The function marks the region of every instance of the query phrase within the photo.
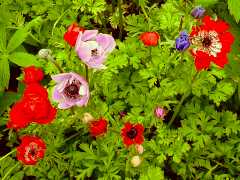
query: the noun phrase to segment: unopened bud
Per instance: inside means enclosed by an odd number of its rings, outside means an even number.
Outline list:
[[[93,116],[89,113],[84,113],[82,120],[83,123],[86,124],[90,123],[90,122],[95,120]]]
[[[136,151],[140,154],[142,154],[144,151],[144,149],[142,145],[137,144],[135,145]]]
[[[136,155],[138,156],[133,156],[131,160],[131,163],[133,167],[137,167],[141,164],[142,160],[140,157],[141,156]]]
[[[41,58],[46,59],[50,58],[48,57],[51,56],[52,52],[50,49],[40,49],[38,53],[38,56]]]

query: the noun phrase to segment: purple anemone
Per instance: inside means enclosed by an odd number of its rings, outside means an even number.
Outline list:
[[[89,91],[89,87],[87,81],[81,76],[75,73],[71,72],[69,73],[63,73],[51,76],[53,80],[57,83],[54,89],[53,95],[53,99],[58,102],[59,102],[58,107],[60,109],[66,109],[76,105],[79,106],[86,106],[88,102],[90,94]]]
[[[114,38],[111,35],[99,33],[98,35],[98,30],[85,30],[82,34],[82,32],[79,33],[76,44],[76,50],[79,57],[89,68],[102,69],[106,68],[103,64],[109,53],[112,52],[116,45]]]

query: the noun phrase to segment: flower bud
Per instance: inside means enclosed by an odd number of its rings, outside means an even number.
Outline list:
[[[195,18],[199,18],[203,17],[206,10],[202,7],[200,6],[195,7],[191,12],[191,15]]]
[[[140,157],[141,156],[136,155],[138,156],[133,156],[131,160],[131,163],[133,167],[137,167],[141,164],[142,160]]]
[[[176,49],[179,51],[183,51],[187,49],[190,45],[189,36],[185,31],[183,31],[179,34],[181,35],[177,38],[176,39]]]
[[[144,149],[142,145],[137,144],[135,145],[136,151],[140,154],[142,154],[144,151]]]
[[[94,117],[89,113],[84,113],[82,120],[83,123],[86,124],[90,123],[90,122],[94,121]]]
[[[162,118],[163,119],[166,114],[166,110],[165,109],[158,106],[157,108],[156,106],[155,112],[155,116],[158,118]]]
[[[52,52],[50,49],[40,49],[38,53],[38,55],[39,57],[44,59],[48,59],[49,56],[51,56]]]

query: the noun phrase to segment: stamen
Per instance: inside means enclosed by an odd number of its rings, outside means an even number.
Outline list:
[[[98,50],[97,49],[93,49],[92,51],[91,49],[91,55],[94,56],[98,56]]]
[[[131,128],[127,133],[127,136],[131,139],[135,138],[137,135],[137,130],[135,128]]]

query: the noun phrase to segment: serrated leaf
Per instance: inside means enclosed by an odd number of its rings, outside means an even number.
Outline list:
[[[231,15],[233,15],[237,23],[239,22],[240,18],[240,9],[239,0],[228,0],[228,8],[230,12]]]
[[[5,59],[0,59],[0,90],[8,87],[10,76],[10,70],[8,60],[4,58]]]
[[[22,67],[26,67],[31,65],[40,66],[40,64],[37,60],[36,56],[33,55],[28,53],[22,52],[15,52],[11,54],[9,58],[10,61]]]
[[[12,52],[14,50],[23,43],[26,38],[28,34],[28,31],[24,28],[20,28],[22,29],[18,29],[13,35],[9,41],[8,46],[7,44],[7,48],[8,52]]]
[[[211,92],[209,95],[209,98],[214,101],[214,102],[218,107],[222,101],[223,102],[224,102],[228,100],[233,94],[235,90],[235,89],[232,83],[226,82],[222,82],[224,81],[220,82],[217,86],[216,90]]]

